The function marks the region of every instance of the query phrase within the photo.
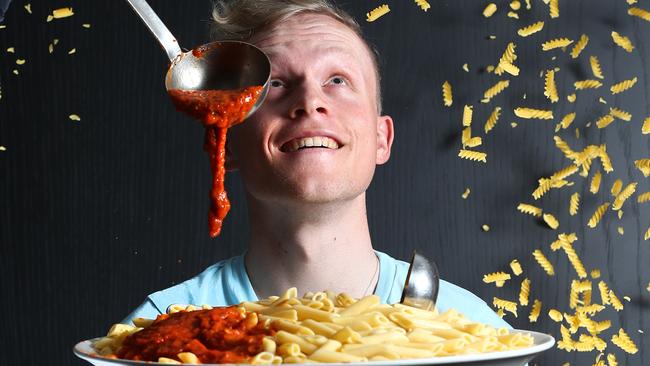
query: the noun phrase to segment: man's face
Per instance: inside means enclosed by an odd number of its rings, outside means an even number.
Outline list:
[[[392,121],[388,116],[377,116],[375,73],[369,51],[355,33],[329,16],[308,13],[295,16],[254,36],[250,41],[267,53],[271,60],[272,72],[269,92],[263,105],[247,120],[231,129],[228,136],[229,142],[228,164],[230,169],[239,169],[248,192],[258,200],[289,203],[317,203],[350,200],[365,192],[370,183],[376,165],[388,161],[393,136]],[[305,145],[326,145],[321,147],[309,147]]]

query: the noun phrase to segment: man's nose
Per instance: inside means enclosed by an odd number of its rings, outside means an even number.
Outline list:
[[[321,113],[325,114],[328,110],[326,103],[325,95],[323,93],[322,86],[317,81],[304,81],[295,91],[294,102],[290,110],[290,116],[292,119]]]

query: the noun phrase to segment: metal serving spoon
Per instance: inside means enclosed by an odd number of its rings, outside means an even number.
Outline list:
[[[263,86],[262,92],[246,117],[250,116],[262,103],[268,93],[271,70],[270,60],[265,53],[258,48],[248,43],[237,41],[222,41],[209,43],[198,47],[191,51],[183,52],[176,39],[145,0],[126,0],[147,26],[166,52],[171,62],[165,78],[165,85],[167,90],[175,89],[188,90],[229,90],[252,86]]]
[[[407,305],[426,310],[433,310],[437,300],[439,285],[439,274],[438,269],[434,261],[414,251],[402,294],[401,303]]]

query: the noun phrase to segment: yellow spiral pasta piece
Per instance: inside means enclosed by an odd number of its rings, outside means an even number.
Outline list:
[[[464,148],[467,144],[467,140],[468,142],[471,138],[471,127],[467,127],[462,130],[461,139],[461,141]]]
[[[463,145],[463,147],[467,147],[472,148],[479,146],[482,144],[482,138],[477,136],[476,137],[472,137],[467,140]]]
[[[544,95],[553,103],[559,102],[559,97],[555,81],[555,70],[548,70],[546,73],[545,80]]]
[[[610,204],[609,202],[605,202],[605,203],[599,206],[594,213],[590,219],[588,223],[588,227],[594,228],[597,226],[600,221],[606,210],[609,206]]]
[[[573,122],[575,120],[576,114],[575,112],[570,112],[572,113],[569,113],[560,121],[559,126],[561,126],[562,129],[567,129]]]
[[[475,161],[480,161],[484,163],[486,163],[486,159],[487,155],[486,153],[461,149],[458,155],[460,157],[464,159]]]
[[[509,80],[503,80],[498,82],[493,86],[488,89],[484,92],[484,97],[481,101],[484,103],[488,102],[494,97],[500,93],[508,87],[510,83]]]
[[[496,4],[492,3],[490,3],[484,8],[483,13],[484,17],[488,18],[492,16],[497,10],[497,8]]]
[[[486,122],[484,128],[486,134],[494,128],[497,123],[501,113],[501,107],[496,106]]]
[[[599,290],[601,298],[602,305],[606,305],[610,304],[609,289],[607,285],[604,281],[601,280],[598,285]]]
[[[517,303],[515,302],[510,301],[494,297],[493,300],[493,306],[497,308],[502,309],[511,313],[516,317],[517,317]]]
[[[510,262],[510,267],[514,275],[519,276],[522,272],[523,274],[523,270],[521,266],[521,265],[517,259],[515,259]]]
[[[617,179],[612,185],[610,192],[612,196],[616,197],[621,191],[622,187],[623,184],[621,179]]]
[[[536,249],[533,253],[533,255],[535,259],[542,268],[549,276],[553,276],[555,274],[554,272],[554,268],[550,261],[546,258],[542,251],[538,249]]]
[[[523,107],[519,107],[514,110],[515,115],[521,118],[532,119],[543,119],[547,120],[549,119],[553,119],[553,114],[551,110],[546,110],[536,109]]]
[[[561,312],[555,309],[550,309],[548,313],[549,317],[556,322],[560,322],[563,320],[563,316]]]
[[[519,301],[520,305],[525,306],[527,306],[529,302],[530,287],[531,281],[527,278],[525,278],[522,282],[520,288],[519,297]]]
[[[635,16],[646,21],[650,22],[650,12],[646,10],[636,7],[632,7],[628,9],[628,14],[632,16]]]
[[[587,278],[587,273],[584,266],[582,262],[575,251],[575,249],[570,245],[564,245],[563,248],[571,264],[580,278]]]
[[[543,43],[542,46],[542,50],[545,51],[566,47],[573,43],[573,40],[571,40],[567,38],[559,38],[557,39],[553,39]]]
[[[447,81],[445,81],[442,86],[443,100],[444,105],[448,107],[452,105],[453,104],[453,100],[452,89],[451,84]]]
[[[643,174],[646,177],[650,176],[650,159],[639,159],[634,162],[634,164]]]
[[[605,128],[614,122],[615,118],[611,114],[607,114],[603,116],[596,121],[596,124],[599,129]]]
[[[493,273],[487,274],[483,276],[483,282],[486,283],[497,283],[497,285],[496,286],[498,287],[502,287],[503,283],[511,278],[510,274],[509,274],[505,272],[495,272]],[[501,282],[501,286],[498,283]]]
[[[473,115],[473,106],[469,105],[465,105],[464,108],[463,112],[462,123],[464,127],[468,127],[471,126]]]
[[[600,63],[597,57],[595,56],[590,56],[590,64],[592,72],[592,73],[595,77],[600,79],[604,79],[604,77]]]
[[[605,172],[609,173],[613,171],[613,168],[610,157],[607,153],[605,144],[603,144],[598,147],[596,151],[596,156],[601,159],[601,163]]]
[[[650,192],[646,192],[637,196],[637,202],[640,203],[645,203],[650,201]]]
[[[535,200],[537,200],[540,198],[551,189],[553,184],[553,180],[544,178],[543,178],[539,180],[539,186],[533,191],[532,195]]]
[[[616,295],[613,290],[610,289],[608,294],[609,298],[609,301],[612,306],[616,311],[620,311],[624,309],[624,305]]]
[[[625,331],[621,328],[617,334],[613,335],[611,339],[612,343],[616,345],[627,353],[634,354],[638,352],[638,348]]]
[[[515,51],[516,47],[515,43],[509,42],[497,66],[494,70],[494,73],[501,76],[503,72],[506,71],[512,74],[518,74],[518,68],[514,67],[514,62],[517,58]],[[510,71],[505,69],[510,68]]]
[[[612,207],[613,210],[620,210],[620,209],[626,200],[635,192],[637,184],[638,183],[634,182],[629,184],[618,194],[614,200]]]
[[[559,17],[559,0],[550,0],[549,5],[549,14],[551,18],[555,18]]]
[[[557,148],[568,158],[573,160],[576,154],[570,147],[567,143],[558,136],[554,136],[554,140]],[[581,164],[576,164],[579,165]]]
[[[642,125],[642,129],[641,130],[643,135],[650,134],[650,117],[649,117],[645,119]]]
[[[529,320],[532,324],[532,322],[536,322],[541,312],[542,303],[539,299],[535,299],[529,315]]]
[[[571,57],[574,59],[578,58],[580,54],[586,47],[589,41],[589,37],[587,35],[583,34],[582,34],[580,38],[576,43],[572,49],[570,53]]]
[[[569,95],[567,95],[567,99],[570,103],[574,103],[576,101],[577,97],[575,93]]]
[[[579,169],[575,164],[572,164],[554,173],[550,178],[552,180],[562,180],[576,173]]]
[[[610,114],[614,117],[628,122],[631,121],[632,117],[631,113],[628,112],[615,107],[610,107]]]
[[[559,223],[557,219],[551,214],[550,213],[547,213],[543,214],[543,219],[546,224],[551,228],[555,230],[556,229],[559,227]]]
[[[590,186],[590,192],[594,194],[598,193],[600,187],[601,181],[601,175],[600,171],[597,171],[593,177]]]
[[[426,12],[431,6],[430,5],[427,0],[415,0],[415,2],[422,10]]]
[[[366,19],[367,22],[372,22],[391,11],[387,4],[382,4],[384,5],[379,6],[367,13],[366,14],[367,18]]]
[[[532,24],[528,26],[521,28],[517,32],[519,36],[523,37],[527,37],[542,30],[544,27],[544,23],[543,21],[539,21],[537,22]]]
[[[629,38],[621,35],[615,31],[611,31],[611,36],[615,44],[622,48],[629,53],[631,53],[634,49],[635,48]]]
[[[608,353],[606,358],[609,365],[610,366],[618,366],[618,362],[615,356],[615,354],[611,354],[611,352],[609,355]]]
[[[580,194],[576,191],[571,197],[570,199],[569,212],[571,216],[572,216],[576,215],[579,209],[580,201]]]
[[[518,210],[523,213],[535,216],[536,217],[541,217],[542,215],[542,209],[532,205],[523,203],[520,203],[517,207]]]
[[[601,88],[602,84],[601,82],[597,80],[590,79],[588,80],[583,80],[574,82],[574,86],[576,90],[592,89],[596,89]]]
[[[604,306],[600,304],[590,304],[592,305],[580,306],[576,307],[576,311],[577,313],[581,313],[592,316],[601,311],[605,309],[605,306]],[[599,328],[594,327],[595,330]]]
[[[620,82],[611,86],[610,90],[612,94],[618,94],[631,88],[635,85],[637,81],[637,77],[634,77],[634,78]]]

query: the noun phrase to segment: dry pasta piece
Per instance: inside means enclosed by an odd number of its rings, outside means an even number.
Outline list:
[[[632,16],[635,16],[646,21],[650,22],[650,12],[646,10],[636,7],[632,7],[628,9],[628,14]]]
[[[599,290],[601,298],[602,305],[606,305],[610,304],[609,288],[605,282],[601,280],[598,285]]]
[[[508,87],[510,83],[509,80],[503,80],[498,82],[484,92],[484,98],[480,101],[484,103],[490,102],[489,101]]]
[[[650,134],[650,117],[649,117],[644,120],[641,131],[642,131],[642,134],[647,135],[645,134]]]
[[[634,49],[635,48],[629,38],[621,35],[615,31],[611,31],[611,36],[615,44],[622,48],[629,53],[631,53]]]
[[[573,164],[570,165],[554,173],[550,178],[553,180],[561,180],[570,176],[576,173],[579,169],[577,165]]]
[[[576,215],[579,209],[580,201],[580,194],[576,191],[571,197],[570,199],[569,212],[571,216],[572,216]]]
[[[637,202],[640,203],[645,203],[649,201],[650,201],[650,192],[646,192],[637,196]]]
[[[628,122],[632,119],[632,115],[628,112],[614,107],[610,107],[610,114],[614,117]]]
[[[567,99],[570,103],[574,103],[576,101],[577,97],[575,93],[569,95],[567,95]]]
[[[546,110],[536,109],[523,107],[519,107],[514,110],[515,115],[521,118],[532,119],[553,119],[553,112],[550,110]]]
[[[529,315],[529,320],[532,324],[532,322],[536,322],[541,312],[541,308],[542,304],[538,299],[535,299]]]
[[[531,281],[527,278],[525,278],[522,282],[521,284],[519,296],[519,303],[523,306],[527,306],[529,302],[530,287]]]
[[[597,171],[593,177],[591,181],[590,188],[590,192],[594,194],[598,193],[600,187],[601,181],[601,175],[600,171]]]
[[[514,42],[509,42],[497,66],[494,70],[495,75],[501,75],[505,71],[517,77],[519,70],[515,65],[514,67],[514,62],[517,58],[515,51],[516,46]]]
[[[510,5],[511,9],[516,11],[520,9],[521,8],[521,4],[518,0],[515,0],[511,1],[509,5]]]
[[[555,70],[547,70],[545,80],[544,95],[553,103],[559,102],[559,97],[555,81]]]
[[[517,317],[517,303],[515,302],[510,301],[494,297],[493,300],[493,304],[496,308],[503,309],[511,313],[516,317]]]
[[[597,57],[595,56],[590,56],[590,64],[592,72],[592,73],[596,78],[600,79],[604,79],[604,77],[600,63]]]
[[[626,352],[630,354],[634,354],[638,352],[638,349],[635,343],[631,339],[627,333],[621,328],[618,333],[612,336],[611,341],[620,348]]]
[[[559,16],[559,0],[550,0],[549,3],[549,14],[551,18],[558,18]]]
[[[567,38],[559,38],[557,39],[553,39],[543,43],[542,46],[542,50],[545,51],[566,47],[573,43],[573,40],[571,40]]]
[[[637,184],[638,183],[634,182],[629,184],[618,194],[614,200],[612,207],[613,210],[620,210],[620,209],[626,200],[635,192]]]
[[[618,366],[618,362],[615,356],[615,354],[609,353],[611,354],[607,354],[606,358],[609,365],[610,366]]]
[[[587,35],[583,34],[582,34],[580,38],[576,43],[572,49],[570,53],[571,57],[574,59],[578,58],[580,54],[585,48],[587,45],[589,41],[589,37]]]
[[[521,265],[517,259],[515,259],[510,262],[510,267],[514,275],[519,276],[523,271]]]
[[[464,159],[475,161],[480,161],[486,163],[486,160],[487,154],[482,152],[474,151],[463,149],[461,149],[458,156]]]
[[[471,191],[470,188],[465,188],[467,189],[463,192],[462,197],[463,199],[467,199]]]
[[[622,310],[624,309],[624,305],[616,295],[613,290],[610,289],[608,294],[609,298],[609,301],[612,306],[617,312]]]
[[[509,11],[507,14],[508,17],[512,18],[519,19],[519,17],[517,13],[512,11]]]
[[[490,3],[484,8],[483,13],[484,17],[488,18],[492,16],[497,10],[497,8],[496,4],[492,3]]]
[[[532,24],[528,26],[521,28],[517,32],[519,36],[523,37],[527,37],[542,30],[544,27],[544,23],[543,21],[539,21],[537,22]]]
[[[579,258],[573,247],[570,245],[564,245],[563,248],[571,264],[580,278],[586,278],[587,274],[584,266],[582,262]]]
[[[426,12],[430,7],[430,4],[425,0],[415,0],[415,2],[422,10]]]
[[[543,215],[543,219],[546,224],[551,228],[555,230],[559,227],[559,223],[557,219],[551,214],[550,213],[546,213],[544,214]]]
[[[517,206],[518,210],[523,213],[535,216],[536,217],[541,217],[542,215],[542,209],[538,207],[529,204],[521,203]]]
[[[502,287],[505,282],[511,278],[510,274],[509,274],[505,272],[495,272],[493,273],[487,274],[483,276],[483,282],[486,283],[495,283],[497,288],[498,287]]]
[[[635,85],[637,81],[637,77],[634,77],[634,78],[620,82],[611,86],[610,90],[612,94],[618,94],[631,88]]]
[[[561,312],[555,309],[550,309],[548,313],[549,317],[556,322],[560,322],[563,320],[563,316]]]
[[[589,228],[594,228],[597,226],[605,212],[609,206],[610,204],[609,202],[605,202],[605,203],[599,206],[594,213],[590,219],[588,223]]]
[[[646,240],[650,239],[650,226],[646,231],[644,235],[644,240]]]
[[[638,159],[640,160],[635,160],[634,164],[643,174],[646,177],[650,176],[650,159]]]
[[[467,140],[468,142],[471,138],[471,127],[467,127],[463,129],[461,136],[461,142],[464,148],[467,144]]]
[[[600,278],[601,277],[601,273],[599,269],[593,269],[590,273],[591,278],[596,279]]]
[[[453,101],[452,91],[452,87],[448,81],[444,81],[442,88],[444,105],[448,107],[452,105]]]
[[[57,19],[68,17],[74,15],[73,10],[71,7],[65,7],[63,8],[55,9],[52,14],[52,18]]]
[[[501,113],[501,107],[497,106],[491,114],[485,124],[484,129],[486,134],[494,128],[497,123]]]
[[[464,107],[462,119],[462,123],[464,127],[468,127],[471,126],[473,114],[473,106],[469,105],[465,105]]]
[[[606,151],[606,146],[607,145],[603,144],[597,148],[596,152],[596,156],[600,158],[603,169],[605,172],[609,173],[613,171],[613,167],[610,159],[609,156]]]
[[[372,22],[391,11],[387,4],[382,4],[384,5],[379,6],[367,13],[366,14],[367,18],[366,19],[367,22]]]
[[[576,154],[570,147],[562,138],[558,136],[554,136],[554,140],[557,148],[568,158],[573,160]]]
[[[542,268],[549,276],[553,276],[555,274],[553,266],[550,261],[546,258],[541,250],[537,249],[533,252],[533,255],[535,259]]]
[[[621,179],[617,179],[613,184],[610,191],[612,196],[616,197],[621,191],[622,190],[622,186],[623,184]]]
[[[583,80],[574,82],[574,86],[576,90],[593,89],[601,88],[602,84],[599,80],[587,79],[589,80]]]
[[[614,122],[615,118],[611,114],[607,114],[603,116],[596,121],[596,124],[599,129],[605,128]]]
[[[575,112],[571,112],[573,113],[569,113],[564,117],[563,118],[558,125],[562,127],[562,129],[567,129],[572,123],[575,120],[576,114]]]

